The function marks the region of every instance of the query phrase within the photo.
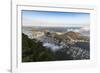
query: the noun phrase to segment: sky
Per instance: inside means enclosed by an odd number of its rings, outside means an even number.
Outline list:
[[[22,10],[22,25],[25,26],[43,26],[56,27],[54,26],[61,27],[73,27],[71,26],[75,27],[73,26],[77,27],[81,27],[84,26],[88,27],[90,23],[90,14],[89,13],[85,13],[73,12],[57,12],[45,11],[41,11],[27,10]]]

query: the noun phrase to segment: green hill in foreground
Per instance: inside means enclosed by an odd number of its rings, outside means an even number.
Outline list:
[[[35,40],[29,39],[27,35],[23,34],[22,35],[22,62],[27,62],[40,61],[48,61],[53,60],[53,55],[51,51],[49,50],[51,49],[46,49],[46,48],[42,46],[42,43]]]

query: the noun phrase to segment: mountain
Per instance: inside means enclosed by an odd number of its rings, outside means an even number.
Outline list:
[[[29,37],[30,40],[33,40],[33,44],[32,43],[30,44],[35,45],[33,46],[32,45],[31,51],[32,49],[32,48],[35,50],[36,48],[39,55],[39,51],[37,50],[44,50],[46,54],[49,53],[49,57],[50,55],[51,54],[52,58],[53,56],[52,60],[74,60],[81,59],[79,60],[84,59],[89,59],[90,57],[90,44],[89,46],[90,42],[88,41],[90,41],[88,36],[86,36],[81,33],[74,31],[68,31],[64,32],[66,31],[62,32],[56,31],[55,32],[47,29],[40,29],[41,31],[34,29],[31,33],[29,32],[32,36],[32,38]],[[44,49],[46,49],[51,50],[53,54],[52,55],[50,51],[48,52]],[[31,48],[29,47],[30,48],[26,50],[28,50]],[[27,33],[25,33],[26,35],[27,35]],[[34,48],[32,47],[34,47],[35,46],[36,47]],[[27,36],[28,37],[30,35]],[[44,60],[46,60],[45,58]],[[51,60],[50,58],[49,60]]]
[[[80,37],[80,33],[71,31],[70,31],[66,33],[62,36],[68,36],[75,40]]]

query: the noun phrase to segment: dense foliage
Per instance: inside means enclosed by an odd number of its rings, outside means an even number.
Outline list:
[[[27,62],[40,61],[48,61],[53,60],[53,54],[50,49],[46,49],[46,48],[42,46],[42,43],[33,39],[29,39],[27,35],[23,34],[22,35],[22,62]]]

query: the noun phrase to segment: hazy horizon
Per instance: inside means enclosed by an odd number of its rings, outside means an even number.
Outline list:
[[[38,26],[53,27],[57,27],[55,26],[60,27],[81,27],[86,26],[84,27],[89,27],[90,21],[90,14],[89,13],[85,13],[73,12],[56,12],[42,11],[27,10],[22,10],[22,25],[25,26]]]

